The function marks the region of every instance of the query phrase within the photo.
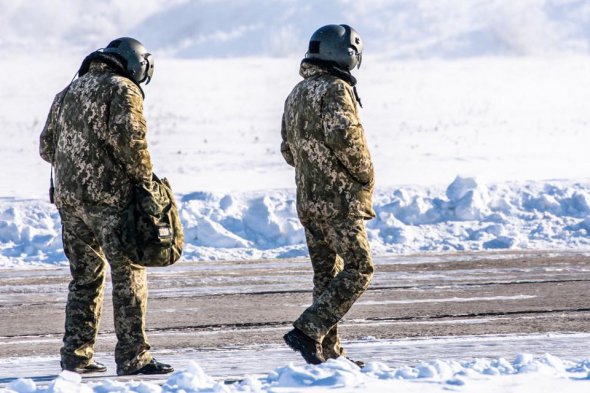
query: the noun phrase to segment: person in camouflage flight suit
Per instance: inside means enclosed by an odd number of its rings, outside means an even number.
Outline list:
[[[296,85],[286,100],[282,122],[282,137],[281,152],[288,164],[295,167],[298,215],[305,230],[306,239],[314,273],[313,304],[293,323],[294,329],[285,335],[284,339],[289,346],[300,353],[308,363],[316,364],[345,354],[339,340],[337,324],[370,284],[374,269],[363,220],[373,219],[372,196],[374,185],[374,171],[363,128],[359,119],[355,79],[349,72],[356,66],[360,66],[362,42],[355,30],[346,25],[329,25],[321,28],[312,35],[308,52],[300,67],[300,75],[305,79]]]
[[[167,373],[173,371],[171,366],[155,361],[149,352],[150,347],[145,332],[145,321],[147,298],[146,268],[135,264],[123,254],[118,232],[122,225],[121,210],[130,203],[132,183],[151,185],[152,166],[146,140],[146,124],[143,114],[143,92],[138,84],[150,80],[153,72],[153,58],[137,40],[126,37],[112,41],[105,49],[94,52],[85,59],[78,73],[79,77],[55,97],[45,126],[40,137],[40,156],[56,168],[55,203],[61,218],[64,251],[69,261],[72,278],[69,287],[61,361],[62,369],[83,373],[107,371],[105,366],[93,360],[94,350],[101,315],[107,260],[111,269],[115,332],[118,340],[115,351],[118,375]]]

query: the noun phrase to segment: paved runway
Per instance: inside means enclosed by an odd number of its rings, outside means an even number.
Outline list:
[[[541,353],[548,352],[565,357],[589,357],[590,350],[590,254],[579,253],[519,252],[463,253],[376,258],[376,276],[369,290],[356,304],[343,322],[341,332],[352,356],[387,362],[393,366],[439,357],[512,356],[517,352]],[[148,335],[159,360],[171,362],[181,369],[189,358],[196,361],[210,374],[222,378],[231,378],[250,373],[265,373],[280,365],[300,358],[283,347],[282,336],[296,317],[311,302],[311,267],[306,259],[282,260],[181,262],[170,268],[151,269],[149,274]],[[52,379],[59,371],[59,354],[69,273],[68,267],[19,270],[0,270],[0,386],[19,376]],[[110,375],[114,370],[112,355],[115,343],[110,295],[106,295],[96,357],[110,366]]]

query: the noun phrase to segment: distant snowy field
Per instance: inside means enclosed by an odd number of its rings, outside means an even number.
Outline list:
[[[63,254],[58,213],[46,200],[50,166],[38,157],[38,138],[53,96],[71,80],[84,56],[121,35],[138,37],[156,56],[155,80],[146,88],[145,112],[149,125],[148,142],[157,174],[170,178],[180,205],[187,242],[185,260],[306,256],[303,232],[295,212],[294,172],[281,160],[279,127],[284,99],[298,80],[298,66],[311,32],[325,23],[349,23],[361,33],[366,43],[363,67],[355,72],[364,106],[361,113],[377,172],[376,218],[367,224],[374,255],[439,251],[509,249],[590,250],[590,108],[590,2],[583,0],[501,0],[479,1],[449,0],[239,0],[108,0],[102,1],[0,0],[0,268],[27,268],[38,265],[67,263]],[[227,387],[208,376],[194,363],[170,376],[162,387],[146,382],[82,384],[78,376],[66,372],[46,386],[23,378],[1,388],[0,392],[264,392],[325,391],[352,392],[587,392],[590,379],[590,360],[519,354],[513,359],[430,360],[413,366],[393,367],[374,361],[361,371],[344,361],[334,361],[315,367],[291,364]],[[474,354],[473,348],[466,349],[465,359]],[[537,346],[548,348],[542,339]]]
[[[590,249],[590,157],[586,152],[590,142],[588,106],[590,99],[590,60],[583,56],[394,61],[368,57],[357,74],[365,108],[360,110],[377,171],[376,218],[368,223],[369,235],[375,254],[439,251],[526,248],[545,249]],[[295,212],[294,172],[279,155],[282,103],[297,80],[299,58],[159,59],[154,81],[145,88],[149,146],[157,174],[170,178],[180,203],[187,238],[186,259],[282,257],[306,255],[303,233]],[[26,55],[0,60],[4,72],[0,88],[2,107],[0,122],[4,143],[0,147],[0,256],[0,266],[24,266],[32,264],[65,262],[60,237],[60,223],[56,210],[46,202],[49,166],[38,157],[38,139],[53,95],[68,83],[84,53],[77,57],[47,56],[32,64]]]
[[[0,132],[0,267],[64,263],[57,211],[46,202],[49,166],[38,157],[38,137],[54,94],[68,84],[84,56],[119,35],[132,35],[141,39],[156,56],[155,80],[146,88],[145,111],[149,126],[148,141],[157,173],[170,179],[180,203],[187,236],[186,259],[201,259],[305,256],[304,235],[295,213],[294,172],[281,158],[279,125],[285,98],[299,78],[297,69],[311,31],[325,23],[349,23],[357,28],[367,42],[363,67],[356,73],[364,106],[361,113],[377,171],[376,219],[367,224],[374,254],[518,248],[553,249],[584,249],[590,246],[590,207],[589,142],[590,62],[586,53],[590,37],[590,2],[575,0],[541,0],[470,2],[451,0],[436,1],[368,0],[357,5],[345,0],[248,0],[85,2],[63,0],[57,9],[51,1],[0,0]]]

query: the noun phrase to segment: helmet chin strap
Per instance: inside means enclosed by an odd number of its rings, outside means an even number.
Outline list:
[[[151,79],[147,74],[147,72],[144,72],[143,74],[143,78],[136,83],[140,84],[145,82],[146,85],[149,84],[149,83]],[[147,83],[146,81],[147,79]]]

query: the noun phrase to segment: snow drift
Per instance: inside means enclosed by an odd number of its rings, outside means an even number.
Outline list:
[[[175,372],[160,386],[153,383],[140,381],[122,382],[108,380],[103,382],[83,384],[80,375],[65,371],[46,386],[39,386],[31,379],[17,379],[1,390],[6,393],[61,392],[148,392],[153,393],[192,392],[233,392],[256,393],[285,391],[349,391],[392,392],[412,392],[426,389],[430,392],[443,392],[463,386],[471,391],[503,391],[518,392],[545,391],[549,388],[573,393],[587,391],[590,378],[590,359],[576,362],[567,361],[548,354],[538,357],[527,354],[519,354],[512,362],[503,358],[491,359],[476,359],[460,362],[456,361],[436,360],[422,363],[412,367],[408,366],[393,368],[379,362],[370,362],[362,369],[344,359],[330,360],[318,366],[303,366],[292,364],[277,368],[264,377],[247,377],[242,381],[227,385],[206,375],[199,365],[192,360],[185,370]]]
[[[447,251],[505,249],[581,249],[590,247],[590,184],[570,182],[540,183],[508,183],[487,186],[473,178],[457,177],[444,191],[426,187],[409,187],[377,191],[375,198],[376,218],[366,223],[371,245],[375,254],[402,253],[428,251]],[[177,196],[185,231],[186,246],[183,258],[187,260],[306,256],[307,252],[303,230],[297,217],[295,191],[277,190],[276,191],[231,193],[197,192]],[[22,266],[41,263],[55,264],[65,262],[62,246],[59,215],[53,206],[42,201],[1,198],[0,203],[0,266]]]

